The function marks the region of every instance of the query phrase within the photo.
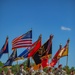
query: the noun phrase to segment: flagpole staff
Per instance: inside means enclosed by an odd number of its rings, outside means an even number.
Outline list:
[[[50,57],[49,55],[48,57],[48,65],[50,62],[49,63],[49,58],[50,58],[52,62],[52,40],[54,36],[54,35],[51,34],[49,38],[49,42],[48,45],[50,42],[50,45],[49,44],[47,50],[50,46],[51,51]],[[49,51],[48,49],[47,56]]]
[[[9,57],[9,50],[8,52],[8,59]],[[8,40],[8,35],[7,38]],[[8,49],[9,49],[9,48],[8,47]]]
[[[70,39],[67,40],[67,42],[68,52],[69,54],[69,45]],[[66,66],[68,66],[68,56],[67,54],[66,62]]]
[[[17,65],[17,72],[18,70],[18,60],[16,61]],[[15,49],[16,51],[18,50],[16,49]]]
[[[18,70],[18,59],[17,61],[17,72]]]
[[[52,45],[52,40],[54,36],[54,35],[51,34],[50,37],[51,38],[50,41]],[[52,53],[51,55],[51,62],[52,60]]]
[[[17,72],[18,70],[18,59],[17,61]]]
[[[9,58],[9,51],[8,53],[8,60]]]
[[[9,51],[8,53],[8,59],[9,57]]]
[[[58,63],[58,67],[60,63],[60,57],[58,55],[58,60],[59,58]],[[59,45],[59,50],[63,49],[62,48],[62,44]]]
[[[32,64],[30,62],[30,57],[28,57],[27,62],[27,66],[29,69]]]

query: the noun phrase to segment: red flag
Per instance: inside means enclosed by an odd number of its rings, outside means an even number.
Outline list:
[[[41,35],[35,44],[34,48],[32,48],[32,49],[28,55],[28,57],[30,57],[34,55],[41,46]]]
[[[48,60],[48,56],[44,56],[46,57],[42,57],[41,62],[43,63],[41,63],[43,68],[47,67],[48,66],[49,66]]]
[[[53,58],[50,64],[51,67],[55,67],[53,66],[56,65],[57,61],[59,60],[58,57],[60,50],[61,49],[59,49]]]

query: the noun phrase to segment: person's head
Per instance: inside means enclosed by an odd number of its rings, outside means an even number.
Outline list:
[[[62,68],[62,64],[61,64],[57,67],[61,69]]]
[[[52,68],[50,66],[48,70],[50,73],[52,70]]]
[[[4,74],[6,73],[2,70],[2,72],[0,73]]]
[[[20,68],[23,69],[24,67],[23,63],[22,65],[21,63]]]
[[[72,69],[71,74],[74,74],[74,70],[73,71]]]
[[[39,65],[39,69],[43,69],[42,65]]]
[[[7,74],[8,75],[13,72],[10,70],[12,69],[8,69]]]
[[[8,69],[8,72],[11,73],[11,69]]]
[[[30,68],[33,68],[32,64],[31,66],[30,64]]]
[[[57,71],[59,69],[55,68],[54,71]]]

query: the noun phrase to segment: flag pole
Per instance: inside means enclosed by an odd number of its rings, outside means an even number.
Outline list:
[[[67,50],[69,54],[69,46],[70,38],[69,40],[68,38],[67,43],[68,50]],[[66,66],[68,66],[68,56],[67,54],[66,62]]]
[[[59,50],[63,49],[62,48],[62,44],[59,45]],[[60,63],[60,57],[57,58],[59,58],[58,63],[58,67]]]
[[[52,40],[54,36],[54,35],[51,34],[50,36],[51,40],[50,41],[52,45]],[[51,55],[51,62],[52,60],[52,53]]]
[[[51,62],[52,60],[52,54],[51,56]]]
[[[60,63],[60,58],[58,61],[58,67]]]
[[[66,66],[68,66],[68,56],[67,54],[66,62]]]
[[[18,71],[18,60],[16,61],[17,65],[17,73]],[[15,49],[16,51],[18,50],[16,49]]]
[[[9,57],[9,51],[8,53],[8,59]]]
[[[18,59],[17,61],[17,73],[18,71]]]
[[[8,59],[9,59],[9,50],[8,50]],[[7,36],[7,39],[8,39],[8,36]],[[9,47],[9,46],[8,46]],[[8,48],[9,49],[9,48]]]
[[[30,57],[28,57],[27,62],[27,66],[29,69],[31,65],[30,62]]]

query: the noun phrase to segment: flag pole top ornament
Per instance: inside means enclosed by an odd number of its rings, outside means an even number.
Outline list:
[[[51,33],[50,38],[53,39],[54,34],[53,36]]]
[[[7,38],[8,40],[8,35]]]
[[[67,41],[68,45],[69,44],[70,40],[69,38]]]
[[[40,37],[42,37],[42,34],[40,34]]]
[[[59,49],[62,49],[62,45],[61,42],[59,47],[61,48]]]

